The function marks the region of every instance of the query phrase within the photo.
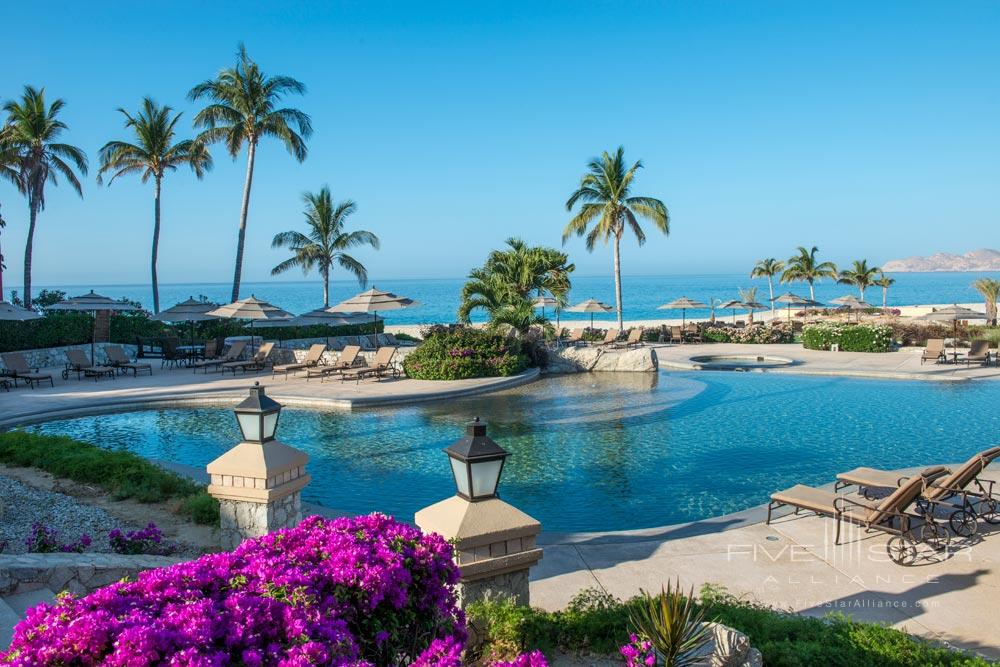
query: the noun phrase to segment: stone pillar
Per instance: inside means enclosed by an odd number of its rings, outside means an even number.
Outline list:
[[[307,454],[275,440],[262,443],[242,442],[209,464],[207,468],[211,481],[206,491],[220,501],[221,546],[226,549],[234,548],[247,538],[258,537],[279,529],[294,527],[301,521],[301,490],[310,482],[310,475],[304,470],[309,458]]]
[[[497,498],[493,498],[471,502],[455,496],[418,511],[415,516],[415,522],[421,530],[440,534],[454,544],[455,558],[462,575],[458,588],[459,603],[462,608],[474,601],[486,598],[508,597],[521,605],[529,605],[529,570],[542,558],[542,549],[535,545],[542,524],[525,513]]]
[[[94,329],[94,343],[105,343],[110,342],[110,319],[111,313],[107,310],[96,311]],[[93,363],[97,364],[97,360],[93,360]]]

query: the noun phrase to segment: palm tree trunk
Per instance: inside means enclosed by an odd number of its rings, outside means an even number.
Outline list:
[[[241,211],[234,276],[232,295],[232,301],[236,302],[239,298],[243,257],[244,251],[246,226],[251,188],[252,184],[256,144],[252,140],[248,146],[248,156],[247,169]]]
[[[775,304],[774,300],[773,279],[773,275],[768,275],[768,282],[770,302],[771,306],[772,318],[773,319],[775,315]]]
[[[884,311],[887,307],[887,294],[888,288],[883,286],[882,291],[883,298],[882,300],[883,302],[883,306],[882,307]]]
[[[324,290],[324,308],[329,308],[329,268],[323,270]]]
[[[864,302],[865,296],[865,287],[859,285],[860,296],[860,300]]]
[[[815,301],[814,294],[814,285],[812,280],[809,280],[808,283],[809,284],[810,300]]]
[[[29,195],[29,227],[25,245],[24,268],[24,298],[23,303],[25,308],[31,308],[31,274],[33,243],[33,236],[35,231],[38,209],[38,203],[35,195]]]
[[[160,230],[161,210],[160,202],[161,186],[161,177],[157,176],[155,181],[154,198],[154,222],[153,237],[151,253],[151,280],[153,300],[153,308],[154,314],[159,314],[159,305],[158,284],[157,269],[158,247]]]
[[[617,324],[619,330],[623,328],[622,305],[621,277],[620,272],[620,235],[615,236],[613,253],[614,257],[614,267],[615,285],[617,312]]]

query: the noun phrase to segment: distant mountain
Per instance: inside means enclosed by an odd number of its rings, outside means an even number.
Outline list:
[[[899,260],[891,260],[883,264],[882,270],[888,273],[893,272],[963,272],[1000,271],[1000,251],[989,249],[978,249],[962,255],[947,253],[937,253],[927,257],[911,257]]]

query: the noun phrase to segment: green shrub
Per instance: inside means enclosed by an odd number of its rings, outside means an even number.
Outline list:
[[[891,350],[893,335],[892,329],[889,325],[873,324],[820,323],[804,326],[802,334],[802,343],[805,348],[817,350],[829,350],[833,344],[838,344],[841,351],[864,352],[874,353],[881,352],[887,352]]]
[[[404,369],[408,377],[431,380],[448,380],[515,375],[528,367],[529,361],[521,349],[521,343],[496,333],[470,328],[456,328],[449,330],[432,330],[427,332],[424,342],[404,359]]]
[[[725,343],[730,342],[731,338],[727,329],[719,327],[705,327],[701,332],[702,337],[705,341],[710,342]]]
[[[181,513],[198,523],[210,524],[219,522],[218,503],[205,492],[205,487],[160,467],[135,454],[119,450],[108,450],[64,436],[46,435],[16,430],[0,433],[0,463],[13,466],[38,468],[56,476],[82,483],[93,484],[109,492],[117,499],[132,499],[147,503],[181,500]]]

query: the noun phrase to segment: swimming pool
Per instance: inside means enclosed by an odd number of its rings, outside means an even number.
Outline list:
[[[539,519],[548,531],[617,530],[658,526],[716,516],[763,503],[772,491],[797,483],[831,482],[836,472],[857,466],[902,467],[937,461],[959,461],[1000,440],[1000,383],[978,382],[955,384],[737,373],[663,372],[658,374],[594,373],[551,378],[509,391],[434,404],[341,412],[284,409],[278,438],[310,453],[313,480],[304,492],[304,499],[349,512],[383,511],[411,521],[415,510],[454,493],[446,457],[440,450],[463,435],[465,422],[477,415],[490,422],[490,435],[512,453],[501,481],[500,496]],[[107,447],[122,447],[151,458],[203,467],[239,440],[235,418],[230,410],[206,408],[141,411],[50,422],[30,428],[41,432],[66,434]]]

